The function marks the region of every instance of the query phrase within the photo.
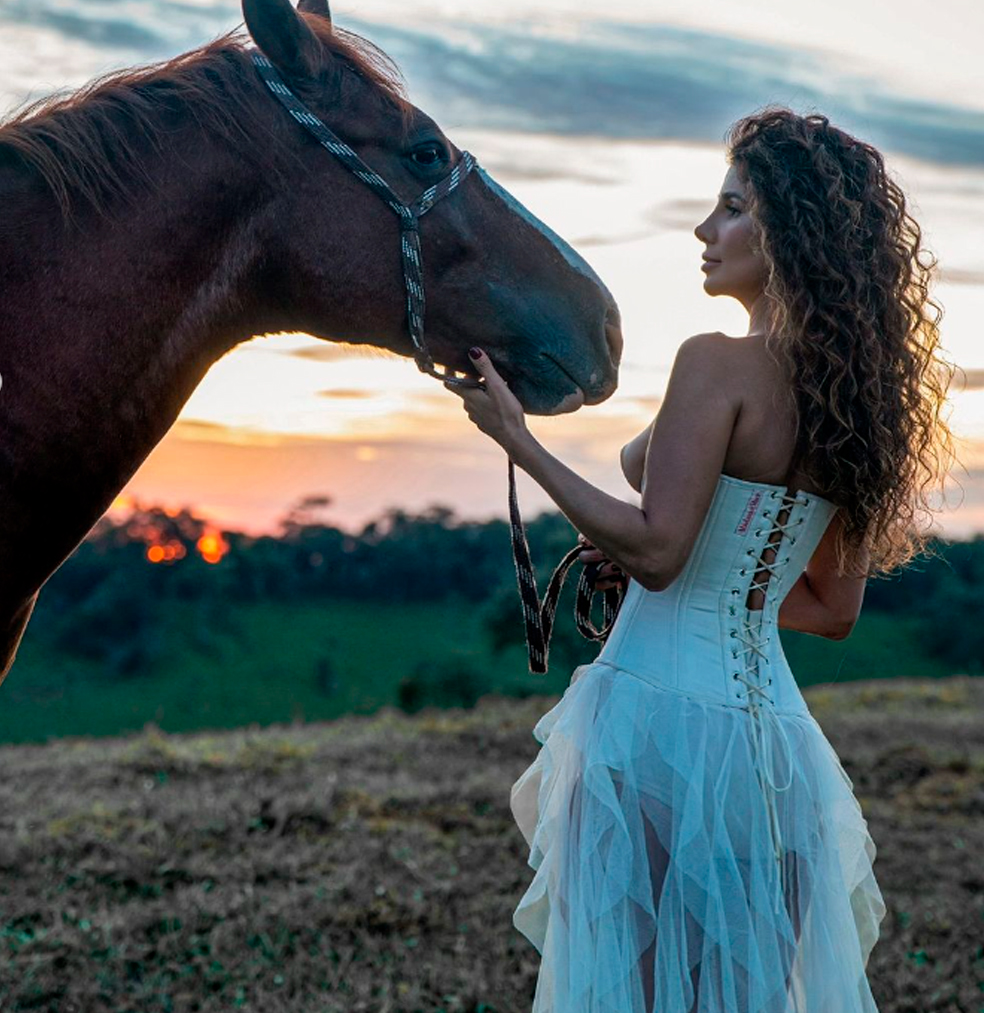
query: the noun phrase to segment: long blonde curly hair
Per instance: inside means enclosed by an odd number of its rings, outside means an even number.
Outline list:
[[[800,116],[783,107],[770,107],[735,123],[728,134],[728,158],[750,190],[749,208],[769,272],[765,291],[772,311],[767,346],[789,379],[798,422],[795,462],[822,494],[840,507],[844,517],[836,548],[840,572],[871,576],[888,573],[928,550],[935,492],[941,493],[954,456],[953,437],[946,420],[947,392],[955,370],[940,348],[941,307],[928,295],[937,260],[923,248],[921,230],[908,211],[903,191],[888,175],[880,152],[832,125],[823,115]]]

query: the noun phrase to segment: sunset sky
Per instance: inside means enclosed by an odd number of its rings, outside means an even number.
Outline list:
[[[712,205],[725,170],[722,139],[732,120],[768,102],[783,102],[800,112],[817,111],[882,148],[913,205],[943,272],[936,294],[946,309],[944,343],[967,375],[967,389],[955,392],[953,417],[966,467],[940,524],[955,537],[984,529],[984,78],[979,68],[984,8],[952,0],[926,5],[872,0],[835,0],[819,6],[764,0],[700,3],[618,0],[597,7],[572,0],[500,0],[495,4],[368,1],[332,5],[336,23],[370,37],[400,63],[415,102],[434,116],[459,147],[470,149],[492,175],[583,254],[610,287],[622,309],[626,345],[619,389],[607,403],[557,418],[530,418],[530,429],[571,467],[612,494],[637,502],[618,470],[618,449],[652,420],[679,342],[699,330],[743,334],[746,320],[736,302],[708,299],[701,290],[700,245],[691,232]],[[506,515],[506,460],[501,450],[466,420],[459,399],[403,358],[326,344],[298,334],[249,340],[218,362],[189,401],[179,421],[125,489],[126,497],[173,507],[186,505],[227,528],[266,531],[303,495],[331,496],[325,519],[351,529],[393,506],[416,511],[438,502],[474,519]],[[4,0],[0,5],[0,96],[6,108],[113,68],[174,55],[237,25],[241,15],[234,0],[77,0]],[[551,501],[523,474],[520,499],[530,518]]]

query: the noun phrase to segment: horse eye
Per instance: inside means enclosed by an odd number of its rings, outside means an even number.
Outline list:
[[[435,167],[448,159],[442,146],[435,144],[430,144],[416,149],[411,154],[411,158],[419,165],[429,168]]]

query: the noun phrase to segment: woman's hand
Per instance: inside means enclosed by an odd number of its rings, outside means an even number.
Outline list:
[[[602,563],[598,570],[594,588],[598,591],[603,591],[620,584],[626,580],[626,576],[619,566],[613,562],[587,540],[583,534],[578,534],[578,542],[586,546],[579,555],[578,560],[583,563]]]
[[[525,417],[521,404],[510,391],[489,358],[481,349],[474,348],[468,351],[485,383],[485,388],[461,387],[445,382],[445,387],[460,396],[468,417],[480,430],[500,444],[511,458],[518,458],[520,449],[540,448],[526,426]],[[628,581],[626,576],[619,566],[592,545],[583,535],[579,535],[579,542],[585,546],[577,558],[584,563],[600,563],[594,585],[595,590],[603,591]],[[608,496],[589,486],[592,493],[604,497],[606,510],[612,506],[635,513],[635,509]],[[545,452],[544,456],[559,467],[579,485],[587,484]]]
[[[473,348],[469,353],[485,383],[485,389],[453,386],[445,381],[444,386],[461,397],[469,418],[480,430],[498,443],[508,452],[528,435],[523,408],[496,370],[490,359],[481,349]]]

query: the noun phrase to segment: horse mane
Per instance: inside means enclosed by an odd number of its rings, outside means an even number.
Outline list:
[[[134,183],[150,183],[133,137],[143,137],[156,151],[164,148],[168,139],[159,111],[185,105],[205,128],[228,141],[255,141],[246,125],[258,126],[256,95],[261,92],[267,100],[266,88],[260,83],[249,52],[253,42],[236,29],[199,48],[161,62],[102,75],[68,95],[60,93],[31,102],[0,123],[0,154],[14,155],[38,173],[68,217],[74,196],[80,197],[105,214],[112,199],[130,197]],[[325,57],[367,80],[376,101],[399,111],[405,131],[416,111],[406,97],[404,81],[394,62],[373,43],[354,33],[327,25],[321,18],[306,18],[324,47]],[[342,96],[345,74],[335,75],[335,100]],[[273,147],[253,145],[257,158]]]

